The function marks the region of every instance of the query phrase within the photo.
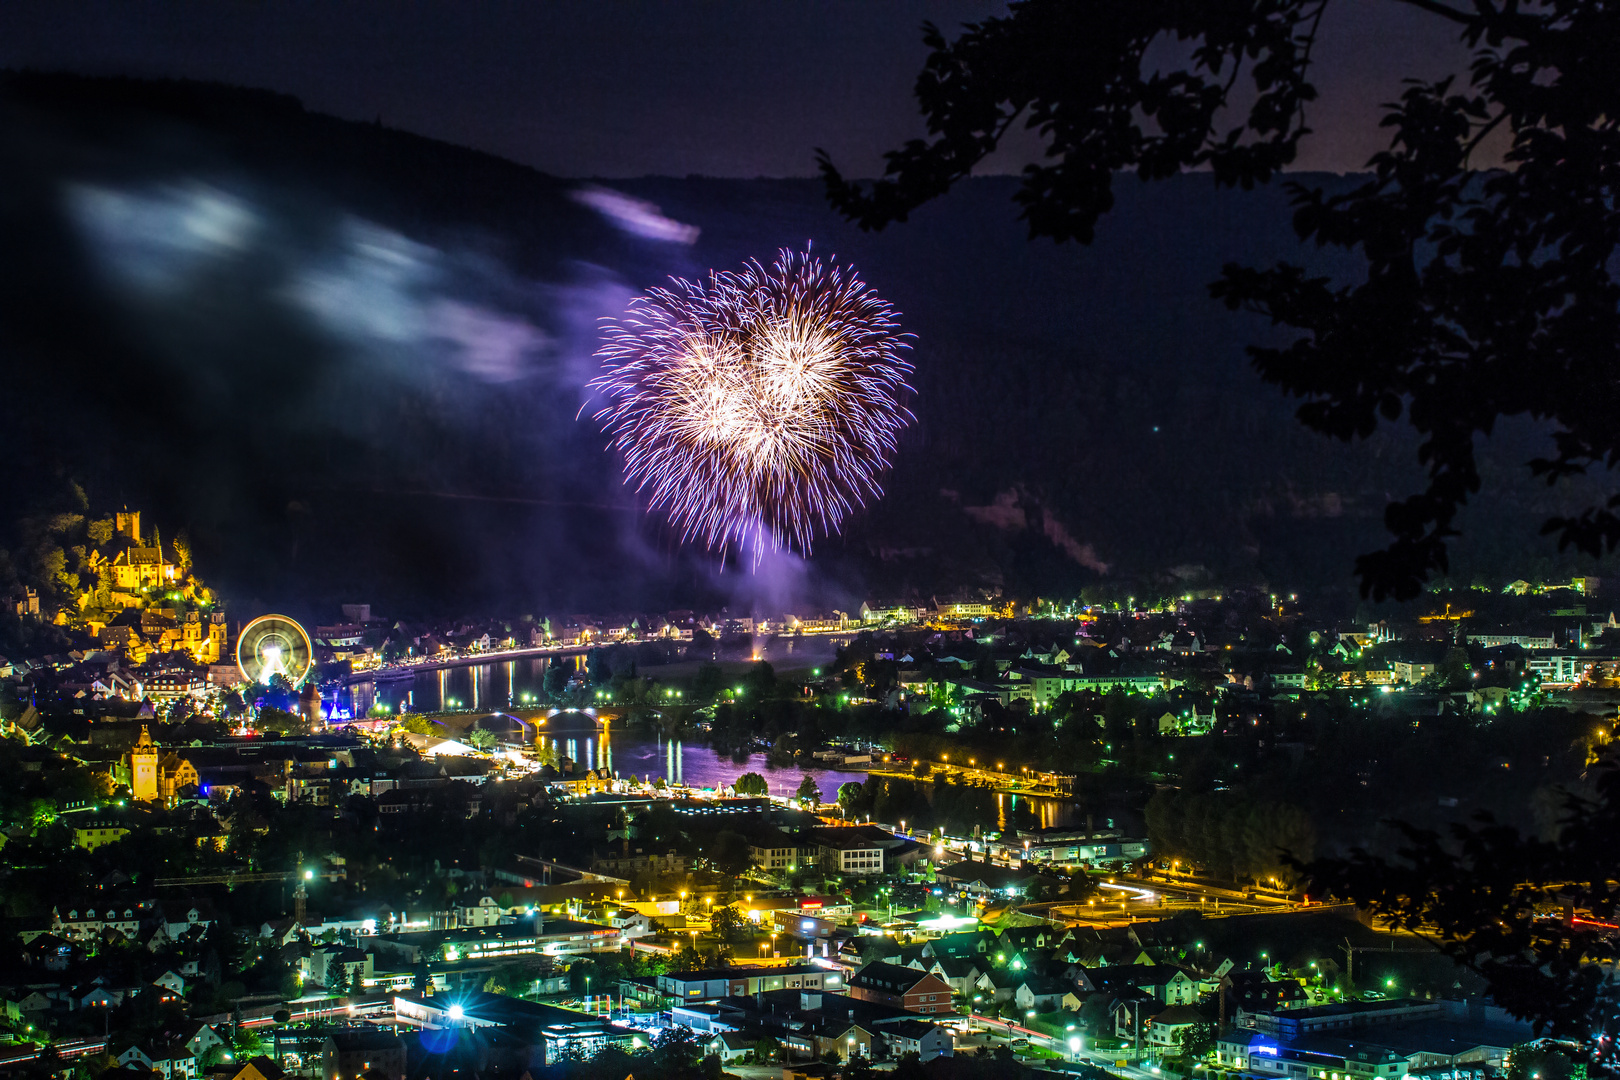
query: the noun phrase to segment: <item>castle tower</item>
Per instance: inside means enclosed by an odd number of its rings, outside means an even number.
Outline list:
[[[137,547],[143,544],[140,527],[140,511],[130,511],[126,510],[115,513],[115,529],[118,534],[126,537],[133,541]]]
[[[143,725],[137,744],[130,752],[130,771],[132,795],[137,801],[155,801],[158,797],[159,752],[153,743],[148,729]]]
[[[325,725],[321,706],[322,701],[319,689],[312,677],[304,686],[300,694],[299,710],[309,731],[318,733]]]

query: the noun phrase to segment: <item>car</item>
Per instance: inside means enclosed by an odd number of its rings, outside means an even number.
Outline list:
[[[1013,1040],[1010,1045],[1015,1049],[1028,1047],[1030,1045],[1028,1038],[1018,1038],[1020,1039]]]

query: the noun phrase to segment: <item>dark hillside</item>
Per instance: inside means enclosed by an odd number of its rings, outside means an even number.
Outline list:
[[[57,497],[67,476],[81,479],[97,503],[141,504],[153,519],[187,529],[212,582],[243,605],[295,606],[364,597],[391,611],[684,606],[726,593],[709,557],[682,549],[624,490],[589,418],[578,419],[596,320],[669,273],[697,274],[802,242],[857,263],[869,281],[898,304],[916,338],[916,414],[884,501],[815,553],[814,598],[935,591],[975,583],[1048,593],[1216,578],[1289,588],[1344,587],[1353,555],[1379,541],[1382,505],[1409,484],[1410,450],[1393,438],[1347,448],[1301,430],[1287,402],[1250,372],[1241,349],[1266,329],[1209,301],[1206,288],[1224,262],[1296,258],[1285,191],[1218,192],[1204,176],[1151,186],[1122,183],[1119,204],[1091,249],[1026,242],[1003,179],[976,180],[903,227],[862,235],[829,213],[814,182],[652,178],[613,186],[702,231],[692,246],[633,236],[572,197],[581,185],[428,139],[308,113],[287,97],[215,86],[14,75],[0,81],[0,342],[9,433],[3,496],[19,513]],[[1478,507],[1457,573],[1530,574],[1552,548],[1528,543],[1548,492],[1517,483]],[[1497,474],[1539,450],[1521,436],[1492,451]]]

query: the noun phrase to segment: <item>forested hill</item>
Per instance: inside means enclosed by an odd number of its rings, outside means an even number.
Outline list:
[[[383,127],[312,115],[288,97],[204,85],[12,75],[0,83],[0,345],[9,432],[3,494],[19,514],[45,509],[77,479],[98,505],[128,504],[192,537],[198,567],[239,604],[299,607],[362,597],[398,614],[497,605],[510,610],[685,606],[750,590],[801,604],[988,585],[1048,594],[1216,579],[1286,588],[1345,587],[1353,554],[1379,542],[1382,506],[1411,485],[1410,447],[1389,438],[1346,448],[1301,430],[1288,403],[1249,371],[1242,347],[1268,330],[1211,302],[1206,289],[1224,263],[1318,258],[1293,243],[1286,191],[1221,192],[1203,175],[1150,186],[1122,179],[1117,207],[1090,248],[1026,241],[1006,179],[977,179],[904,225],[865,235],[834,217],[813,180],[644,179],[602,185],[655,206],[615,218],[577,198],[584,185]],[[902,312],[915,341],[916,415],[883,501],[817,549],[812,568],[749,580],[680,544],[625,491],[582,402],[597,320],[670,273],[694,275],[803,243],[854,263]],[[1458,575],[1550,572],[1551,546],[1525,542],[1557,492],[1518,483],[1472,512]],[[1497,473],[1541,450],[1522,437],[1488,454]]]

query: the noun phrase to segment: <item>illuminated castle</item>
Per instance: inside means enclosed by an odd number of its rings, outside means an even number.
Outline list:
[[[219,664],[229,656],[228,630],[223,612],[207,610],[215,600],[192,574],[187,546],[181,542],[166,546],[155,528],[149,538],[142,533],[141,511],[125,509],[114,514],[111,522],[93,523],[89,533],[98,546],[87,555],[87,564],[97,583],[78,595],[78,615],[64,607],[54,618],[59,625],[81,625],[97,638],[103,648],[118,649],[138,664],[154,653],[185,652],[199,665]],[[141,617],[137,626],[119,618],[118,612],[139,609]],[[204,610],[186,610],[199,604]],[[96,525],[107,530],[97,534]]]

